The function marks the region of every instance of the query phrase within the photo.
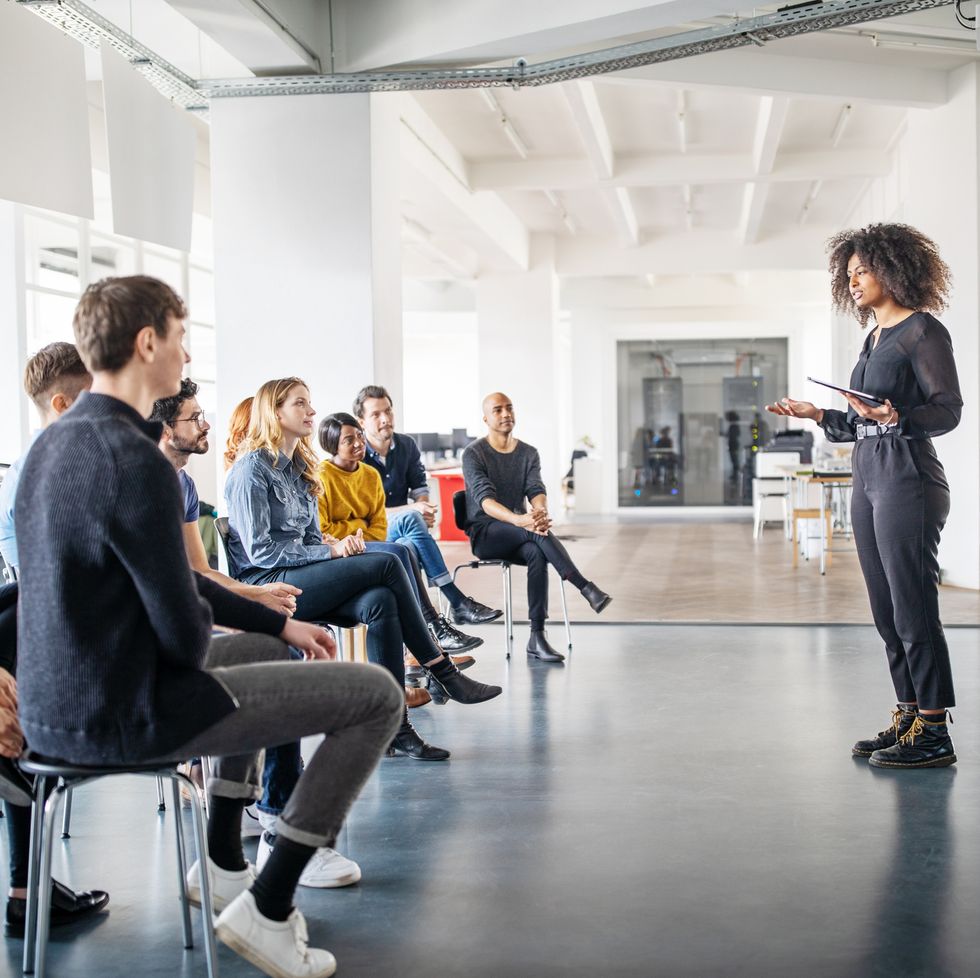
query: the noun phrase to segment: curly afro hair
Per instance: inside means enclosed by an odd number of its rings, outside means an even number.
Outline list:
[[[934,242],[915,228],[902,224],[873,224],[864,228],[841,231],[828,240],[826,247],[832,281],[832,300],[835,309],[842,313],[852,313],[864,328],[871,314],[871,308],[857,308],[850,294],[847,265],[852,255],[857,254],[873,273],[883,290],[902,306],[918,311],[940,312],[945,308],[952,281],[950,269],[942,259]]]

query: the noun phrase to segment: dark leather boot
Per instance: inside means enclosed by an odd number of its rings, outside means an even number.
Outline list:
[[[526,648],[527,654],[546,662],[560,662],[564,661],[565,656],[553,648],[547,640],[545,631],[532,631]]]
[[[465,652],[478,647],[484,643],[482,638],[466,635],[454,627],[444,616],[440,615],[429,627],[438,646],[445,653]]]
[[[438,687],[450,699],[463,704],[472,704],[486,701],[500,695],[502,687],[481,683],[463,676],[454,664],[446,656],[431,666],[425,667],[429,675],[429,688],[435,702],[437,698],[433,692],[433,686]]]
[[[611,596],[599,589],[597,585],[592,582],[588,582],[582,589],[580,593],[587,600],[591,607],[597,614],[602,612],[612,600]]]
[[[898,704],[892,714],[892,724],[877,734],[874,738],[858,741],[852,748],[852,754],[856,756],[869,757],[877,750],[887,749],[895,745],[900,737],[904,735],[912,725],[916,714],[915,709],[902,704]]]
[[[500,610],[492,609],[467,595],[460,604],[451,608],[449,613],[452,620],[456,625],[464,625],[483,624],[496,620],[504,613]]]
[[[922,714],[917,714],[907,732],[900,737],[894,746],[875,751],[868,760],[870,765],[879,768],[905,769],[950,766],[957,760],[944,715],[936,714],[943,717],[940,722],[927,721]]]
[[[402,723],[388,749],[388,756],[405,755],[417,760],[428,761],[444,761],[450,757],[450,751],[432,746],[424,742],[412,725],[408,718],[407,708],[403,715]]]

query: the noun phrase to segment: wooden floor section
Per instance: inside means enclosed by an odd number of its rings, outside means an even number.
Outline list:
[[[766,528],[761,540],[753,540],[751,522],[735,521],[712,522],[684,519],[641,522],[632,518],[616,522],[571,522],[555,527],[582,572],[615,598],[601,618],[612,622],[686,622],[870,624],[867,595],[851,540],[835,539],[832,567],[821,577],[816,561],[800,561],[798,569],[791,568],[792,549],[777,525]],[[940,597],[943,622],[948,625],[980,625],[980,592],[943,586]],[[491,567],[474,571],[462,569],[457,580],[463,591],[494,607],[502,607],[501,573]],[[523,568],[513,569],[515,617],[520,621],[528,616]],[[569,610],[572,621],[597,621],[596,617],[574,588],[567,588]],[[450,570],[472,557],[468,544],[447,542],[440,544]],[[550,611],[553,621],[560,621],[561,609],[556,576],[552,576]]]

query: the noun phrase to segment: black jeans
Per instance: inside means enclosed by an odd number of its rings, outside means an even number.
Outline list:
[[[858,556],[866,583],[875,625],[885,644],[887,658],[898,702],[917,702],[920,709],[933,710],[954,706],[955,700],[948,649],[939,616],[938,597],[939,570],[938,544],[951,502],[944,472],[930,441],[906,439],[891,433],[858,441],[853,454],[853,490],[851,514]]]
[[[578,571],[563,545],[552,533],[542,536],[504,522],[494,520],[475,524],[469,531],[474,554],[481,559],[500,559],[527,566],[527,585],[529,616],[532,629],[543,629],[548,616],[548,563],[554,566],[560,577],[566,580]]]
[[[307,621],[323,621],[347,627],[360,623],[368,624],[367,653],[370,660],[388,668],[400,685],[404,686],[403,644],[422,664],[443,655],[428,630],[402,564],[390,554],[375,552],[288,568],[269,570],[249,577],[250,584],[283,581],[300,588],[304,591],[297,599],[297,618]]]

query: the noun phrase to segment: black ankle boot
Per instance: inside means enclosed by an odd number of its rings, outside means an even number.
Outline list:
[[[444,761],[450,757],[450,751],[432,746],[424,742],[410,722],[406,708],[403,714],[402,723],[388,749],[388,756],[405,755],[417,760],[428,761]]]
[[[894,746],[876,751],[870,756],[869,763],[873,767],[903,769],[950,766],[957,760],[944,715],[942,720],[938,722],[926,720],[922,714],[917,714],[907,732],[900,737]]]
[[[852,748],[852,754],[856,756],[869,757],[877,750],[883,750],[894,746],[897,742],[911,727],[916,715],[915,709],[899,703],[892,714],[892,724],[877,734],[874,738],[858,741]]]
[[[526,649],[528,655],[535,657],[542,661],[549,662],[560,662],[564,661],[565,656],[553,648],[547,640],[546,633],[542,630],[535,630],[530,633],[529,640]]]
[[[592,582],[588,582],[581,590],[582,596],[587,600],[591,607],[597,614],[602,612],[612,600],[611,596],[601,590],[597,585]]]
[[[486,701],[500,695],[502,687],[481,683],[463,676],[449,658],[445,657],[430,666],[425,667],[429,675],[430,681],[429,687],[431,691],[433,685],[439,687],[448,698],[463,704],[472,704]]]

